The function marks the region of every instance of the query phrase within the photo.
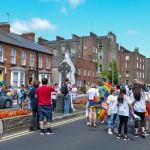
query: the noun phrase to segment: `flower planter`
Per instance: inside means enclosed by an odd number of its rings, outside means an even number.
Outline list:
[[[82,104],[73,104],[74,108],[77,110],[85,110],[86,109],[86,105]]]
[[[22,130],[27,129],[25,128],[29,127],[30,120],[30,116],[28,113],[28,115],[14,116],[16,117],[5,118],[1,119],[3,124],[3,135],[5,136],[11,133],[12,133]]]

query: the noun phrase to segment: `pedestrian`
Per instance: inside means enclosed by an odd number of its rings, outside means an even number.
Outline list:
[[[145,117],[146,107],[146,102],[149,102],[149,96],[147,92],[145,91],[146,89],[144,85],[143,86],[138,84],[139,85],[135,85],[133,89],[133,94],[131,100],[132,98],[133,104],[134,113],[141,118],[140,122],[142,130],[142,135],[141,133],[142,138],[145,138],[145,119],[144,121]],[[139,123],[136,119],[135,121],[135,137],[138,137],[138,127]]]
[[[108,121],[108,134],[113,134],[111,127],[113,124],[114,126],[114,133],[118,133],[117,126],[118,109],[117,103],[118,105],[117,98],[118,98],[116,94],[117,94],[117,89],[113,88],[112,88],[110,92],[110,95],[108,97],[108,102],[107,100],[108,108],[108,112],[110,112],[110,117]]]
[[[18,101],[19,105],[19,107],[22,111],[24,108],[26,97],[27,96],[25,91],[26,91],[23,84],[22,86],[21,84],[21,86],[18,92],[19,96],[18,94],[18,99],[19,103]]]
[[[77,96],[77,87],[76,89],[75,84],[72,85],[71,96],[71,107],[73,111],[76,111],[73,105],[73,99],[74,101]]]
[[[34,81],[33,84],[32,89],[30,89],[29,93],[30,103],[31,101],[30,106],[31,106],[30,111],[31,109],[30,124],[29,131],[32,132],[30,131],[35,131],[40,129],[39,122],[38,106],[38,99],[36,98],[35,97],[36,90],[39,86],[40,82],[38,81]],[[34,126],[34,125],[34,121],[36,124],[36,130]]]
[[[97,87],[95,83],[92,83],[91,87],[89,88],[88,93],[89,107],[89,126],[92,127],[92,126],[96,128],[97,126],[96,122],[97,114],[96,116],[97,105],[93,106],[92,107],[93,103],[94,97],[95,96],[99,97],[99,95]],[[92,123],[93,120],[93,125]]]
[[[66,77],[65,82],[62,83],[62,92],[64,99],[64,115],[69,115],[69,111],[71,106],[71,94],[72,86],[70,82],[69,83],[69,78],[67,78]]]
[[[121,87],[120,90],[120,92],[118,98],[118,107],[119,123],[118,134],[117,138],[120,139],[121,137],[121,132],[123,124],[124,126],[124,140],[130,140],[127,134],[128,128],[128,123],[129,111],[129,107],[133,113],[132,102],[130,98],[126,93],[126,89],[125,87]]]
[[[52,107],[51,92],[55,92],[56,91],[53,87],[49,86],[47,86],[48,82],[48,79],[47,78],[43,78],[42,81],[42,86],[41,86],[36,89],[36,93],[35,98],[39,99],[38,100],[38,107],[39,119],[41,131],[40,132],[41,135],[44,135],[44,127],[43,129],[44,123],[44,117],[46,117],[47,129],[46,133],[47,135],[51,134],[55,134],[54,133],[51,129],[52,113]]]
[[[59,91],[58,83],[55,83],[53,86],[53,88],[57,90],[57,92],[53,92],[51,93],[52,95],[52,104],[53,102],[52,107],[53,105],[52,109],[53,113],[56,107],[57,101],[57,97],[59,93],[60,95],[60,89]]]

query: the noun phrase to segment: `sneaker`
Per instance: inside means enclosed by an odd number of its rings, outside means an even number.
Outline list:
[[[118,134],[118,129],[116,128],[114,128],[114,133]]]
[[[127,136],[125,136],[124,139],[124,141],[130,140],[131,139]]]
[[[146,137],[147,135],[148,137],[149,133],[146,129],[144,133]]]
[[[139,135],[135,133],[135,137],[137,138],[138,136]]]
[[[143,138],[145,138],[145,134],[143,132],[141,136]]]
[[[54,134],[54,132],[50,129],[52,128],[48,128],[46,133],[47,135]]]
[[[104,120],[100,122],[102,123],[100,124],[104,124]]]
[[[121,139],[121,134],[118,134],[117,137],[117,139]]]
[[[41,129],[40,131],[40,135],[44,135],[44,129]]]
[[[91,123],[87,122],[87,126],[88,125]]]
[[[111,130],[112,129],[108,129],[108,134],[112,135],[113,134]]]

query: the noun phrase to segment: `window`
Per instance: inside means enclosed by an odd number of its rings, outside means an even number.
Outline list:
[[[61,47],[61,51],[64,52],[65,52],[65,47]]]
[[[50,57],[47,57],[46,60],[46,69],[50,69]]]
[[[34,67],[34,54],[32,52],[30,55],[30,67]]]
[[[39,56],[39,68],[42,68],[42,56]]]
[[[13,49],[11,51],[11,63],[14,64],[16,63],[16,51],[17,50]]]
[[[83,47],[84,50],[88,48],[87,47],[85,44]]]
[[[140,57],[140,61],[141,63],[141,59]]]
[[[95,47],[93,47],[93,51],[95,54]]]
[[[126,60],[129,60],[129,56],[126,56]]]
[[[81,80],[77,80],[77,87],[82,87],[82,81]]]
[[[97,47],[95,52],[97,53]]]
[[[103,59],[103,52],[100,52],[99,51],[98,56],[100,60]]]
[[[101,63],[99,66],[99,72],[100,74],[103,70],[103,67]]]
[[[143,61],[144,63],[144,58]]]
[[[20,86],[25,84],[25,71],[17,71],[13,70],[15,71],[11,71],[11,82],[12,86],[16,89]]]
[[[143,66],[143,71],[144,69],[144,64]]]
[[[143,80],[145,76],[144,77],[144,72],[143,75]]]
[[[81,75],[81,69],[78,69],[78,75]]]
[[[84,68],[84,76],[86,76],[86,70]]]
[[[58,53],[57,50],[53,50],[54,57],[55,55],[56,57]]]
[[[93,72],[93,78],[95,75],[94,70]]]
[[[90,76],[90,70],[88,70],[88,76]]]
[[[141,71],[140,73],[140,79],[141,77]]]
[[[140,70],[141,68],[141,63],[140,65]]]
[[[20,85],[23,85],[24,83],[24,73],[20,73]]]
[[[75,56],[75,49],[71,49],[71,56]]]
[[[21,63],[22,65],[26,65],[26,55],[25,51],[22,51],[21,56]]]
[[[102,48],[103,47],[103,43],[98,43],[98,48]]]
[[[137,59],[138,61],[138,56]]]
[[[137,78],[139,81],[139,73],[137,71]]]
[[[13,75],[13,87],[16,87],[17,89],[18,85],[18,72],[14,72]]]
[[[129,77],[129,71],[126,71],[125,73],[125,77]]]
[[[126,62],[125,65],[126,68],[129,68],[129,62]]]
[[[3,49],[4,49],[1,45],[0,47],[0,62],[3,62]]]
[[[137,64],[137,70],[138,68],[138,62]]]

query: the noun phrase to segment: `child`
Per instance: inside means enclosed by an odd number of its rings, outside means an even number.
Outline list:
[[[117,97],[116,95],[117,91],[115,88],[112,88],[110,92],[110,95],[108,97],[108,102],[107,100],[108,106],[108,112],[110,113],[110,117],[108,121],[108,134],[113,134],[113,132],[111,130],[111,126],[114,125],[114,133],[118,133],[117,126],[117,120],[118,114]]]

